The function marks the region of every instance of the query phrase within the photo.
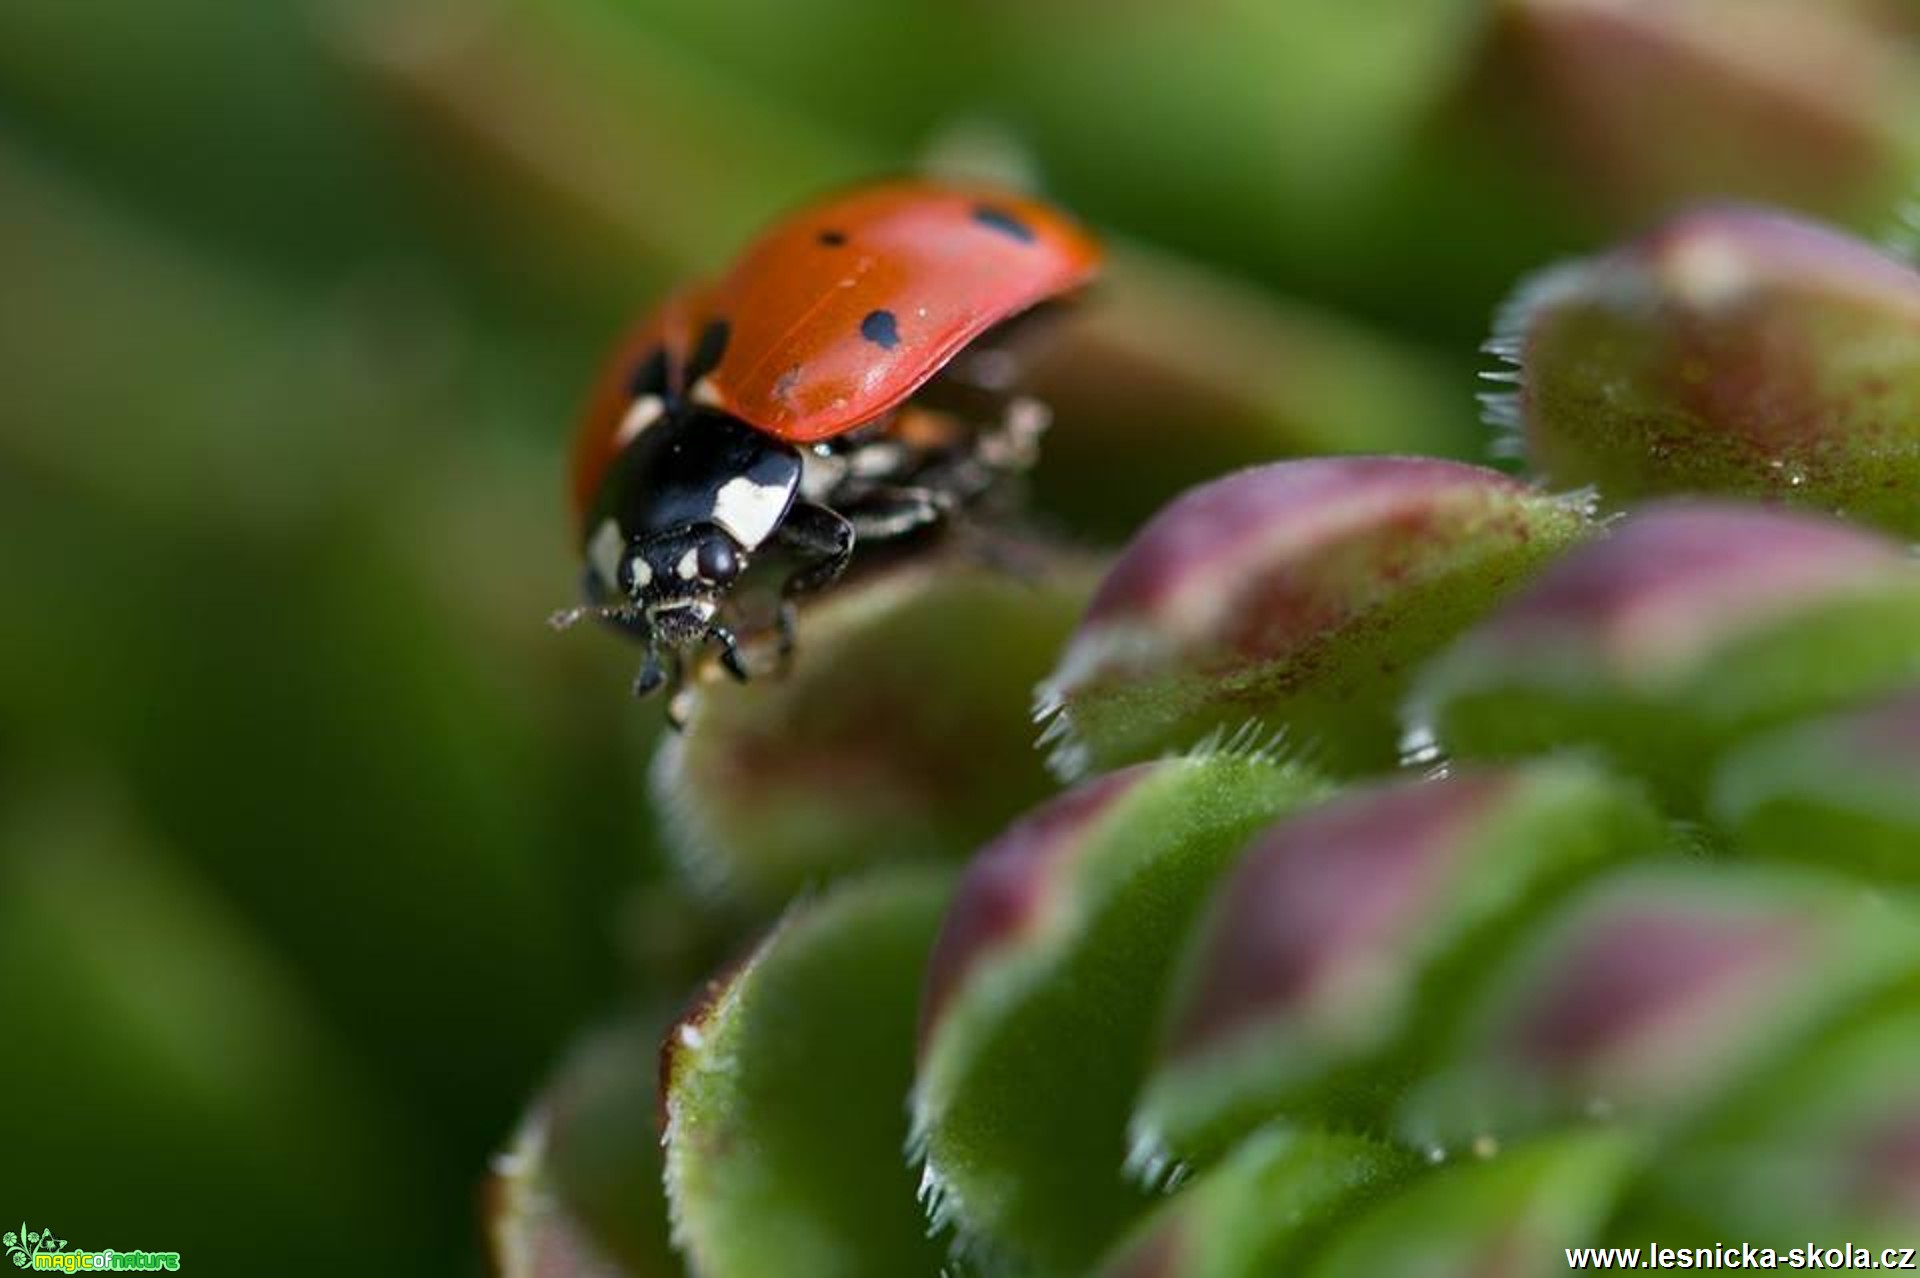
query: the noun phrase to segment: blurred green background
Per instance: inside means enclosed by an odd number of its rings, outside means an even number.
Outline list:
[[[1524,270],[1607,241],[1681,200],[1720,195],[1775,199],[1874,235],[1888,229],[1920,166],[1920,7],[1909,0],[1197,0],[1180,6],[1143,0],[477,0],[473,3],[11,0],[0,15],[0,883],[0,1214],[91,1247],[179,1249],[193,1272],[478,1272],[477,1189],[488,1160],[579,1027],[675,1001],[708,957],[706,916],[679,903],[640,780],[658,713],[623,696],[634,654],[599,634],[551,635],[542,621],[576,583],[559,471],[573,412],[612,332],[673,279],[708,269],[780,209],[842,181],[932,164],[1026,179],[1115,237],[1120,258],[1081,352],[1052,378],[1062,418],[1039,484],[1043,511],[1089,540],[1119,533],[1195,473],[1292,451],[1392,448],[1483,455],[1474,381],[1491,309]],[[1161,464],[1156,432],[1182,430],[1187,466]],[[1127,402],[1086,367],[1123,370]]]

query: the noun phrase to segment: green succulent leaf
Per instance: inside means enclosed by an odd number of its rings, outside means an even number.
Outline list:
[[[1637,1158],[1637,1142],[1628,1131],[1589,1131],[1556,1135],[1481,1158],[1448,1166],[1359,1219],[1305,1272],[1312,1278],[1376,1278],[1380,1275],[1417,1275],[1421,1278],[1475,1278],[1496,1273],[1505,1278],[1557,1275],[1567,1272],[1566,1248],[1595,1243]]]
[[[1213,733],[1274,732],[1293,750],[1337,771],[1375,771],[1395,764],[1401,743],[1396,714],[1407,670],[1456,636],[1557,552],[1586,535],[1590,524],[1580,503],[1544,494],[1492,471],[1450,462],[1396,456],[1290,461],[1249,469],[1192,490],[1158,514],[1128,546],[1103,582],[1055,669],[1037,694],[1057,770],[1068,777],[1188,746]]]
[[[704,689],[689,727],[665,741],[656,760],[654,793],[687,869],[697,881],[757,904],[776,904],[809,883],[885,859],[957,859],[1053,787],[1034,753],[1025,699],[1084,602],[1091,578],[1084,563],[1033,549],[1029,577],[1015,577],[959,555],[941,556],[849,584],[804,613],[794,665],[785,677]]]
[[[1695,811],[1715,758],[1749,735],[1797,718],[1837,708],[1920,679],[1920,568],[1902,546],[1836,520],[1755,505],[1675,502],[1645,507],[1617,525],[1609,536],[1573,551],[1431,665],[1418,682],[1409,714],[1453,756],[1517,759],[1569,745],[1596,748],[1621,768],[1651,780],[1683,811]]]
[[[1275,823],[1258,838],[1223,881],[1189,949],[1156,1069],[1132,1121],[1136,1166],[1201,1157],[1270,1116],[1375,1127],[1460,1009],[1461,996],[1538,912],[1566,889],[1621,859],[1659,849],[1669,836],[1642,794],[1580,763],[1544,763],[1510,770],[1466,770],[1440,780],[1410,780],[1356,791]]]
[[[1098,1278],[1260,1278],[1298,1271],[1302,1257],[1361,1208],[1404,1182],[1419,1164],[1406,1151],[1350,1134],[1272,1128],[1248,1137],[1230,1156],[1158,1210],[1098,1269]]]
[[[660,1025],[655,1019],[640,1019],[600,1029],[584,1038],[535,1100],[508,1149],[496,1158],[487,1189],[487,1241],[499,1278],[567,1278],[602,1274],[633,1278],[652,1278],[681,1272],[669,1243],[666,1206],[661,1190],[662,1160],[658,1138],[657,1089]]]
[[[736,970],[714,982],[702,1004],[672,1031],[662,1052],[667,1184],[679,1243],[695,1270],[708,1278],[762,1278],[770,1273],[805,1278],[890,1278],[938,1271],[940,1248],[927,1236],[904,1153],[908,1132],[904,1101],[912,1080],[914,1026],[921,974],[948,892],[949,874],[929,867],[895,867],[848,882],[797,906]]]
[[[526,1120],[507,1149],[495,1157],[484,1200],[486,1241],[494,1272],[501,1278],[632,1278],[633,1273],[612,1259],[568,1208],[554,1184],[546,1162],[545,1133],[537,1117]]]
[[[1876,879],[1910,884],[1920,879],[1920,691],[1911,691],[1879,705],[1796,726],[1755,741],[1730,756],[1713,781],[1711,809],[1716,821],[1732,832],[1739,846],[1750,852],[1853,869]]]
[[[1683,1133],[1649,1162],[1650,1175],[1624,1211],[1618,1237],[1656,1237],[1673,1244],[1709,1245],[1737,1239],[1784,1250],[1814,1241],[1826,1245],[1851,1244],[1873,1248],[1911,1246],[1920,1188],[1920,1071],[1915,1070],[1915,1045],[1920,1042],[1920,986],[1910,986],[1896,999],[1871,1011],[1730,1097],[1699,1129]]]
[[[1517,431],[1530,464],[1557,485],[1594,484],[1613,505],[1662,494],[1705,492],[1762,496],[1847,513],[1910,537],[1920,532],[1920,288],[1920,270],[1844,234],[1768,212],[1716,208],[1679,217],[1606,256],[1552,270],[1521,286],[1489,348],[1516,363],[1517,393],[1488,397],[1494,422]]]
[[[1729,865],[1668,865],[1619,874],[1586,890],[1545,924],[1535,938],[1496,968],[1435,1073],[1407,1098],[1397,1122],[1403,1139],[1442,1154],[1496,1144],[1556,1124],[1627,1120],[1668,1127],[1693,1119],[1724,1090],[1774,1063],[1860,1003],[1920,978],[1920,919],[1907,903],[1864,893],[1844,879]]]
[[[1127,1114],[1147,1061],[1160,1002],[1181,937],[1215,877],[1254,830],[1319,793],[1320,784],[1296,770],[1256,757],[1214,755],[1144,764],[1082,784],[1014,825],[972,861],[945,922],[929,969],[913,1108],[916,1145],[925,1158],[923,1188],[936,1224],[956,1228],[960,1253],[1013,1260],[1039,1273],[1082,1273],[1148,1197],[1123,1175]]]
[[[1872,225],[1905,190],[1920,159],[1920,57],[1889,5],[1844,3],[1807,5],[1795,0],[1507,0],[1493,7],[1498,74],[1505,78],[1497,104],[1520,118],[1529,161],[1555,169],[1588,206],[1599,206],[1617,223],[1639,223],[1690,199],[1727,198],[1767,201]]]

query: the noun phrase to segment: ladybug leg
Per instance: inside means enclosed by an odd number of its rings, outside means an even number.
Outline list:
[[[783,675],[790,668],[796,643],[797,596],[822,589],[840,577],[852,555],[856,537],[852,523],[828,507],[809,502],[799,502],[791,510],[775,536],[780,545],[799,559],[799,565],[782,585],[781,597],[774,621],[776,637],[776,670]]]
[[[983,465],[998,473],[1019,473],[1030,469],[1038,459],[1038,443],[1051,424],[1051,410],[1045,405],[1032,397],[1016,396],[1008,401],[997,423],[981,432],[974,445],[975,456]]]
[[[644,698],[659,690],[669,680],[668,671],[662,660],[659,645],[654,635],[649,631],[645,636],[646,652],[643,664],[634,681],[632,691],[635,698]],[[674,675],[677,682],[677,660]]]
[[[729,675],[738,682],[745,683],[751,681],[751,673],[746,666],[738,645],[737,636],[730,628],[722,624],[715,624],[710,631],[710,638],[722,646],[721,663]]]
[[[923,486],[903,486],[877,489],[866,495],[848,511],[848,518],[858,537],[870,540],[885,540],[901,536],[942,522],[952,514],[956,506],[953,495],[939,488]]]
[[[800,558],[801,564],[782,586],[783,614],[793,597],[825,588],[841,575],[850,559],[856,539],[855,525],[846,518],[825,506],[803,502],[793,507],[776,535],[780,545]],[[790,621],[780,622],[783,629],[790,627]],[[783,637],[783,644],[791,641]]]
[[[796,644],[797,608],[791,599],[782,599],[775,618],[777,670],[783,674],[790,669]]]

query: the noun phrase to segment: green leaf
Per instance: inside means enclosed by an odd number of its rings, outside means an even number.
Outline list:
[[[1396,1122],[1403,1139],[1439,1153],[1487,1146],[1555,1124],[1630,1119],[1654,1128],[1685,1122],[1729,1088],[1792,1051],[1861,1002],[1920,977],[1920,920],[1907,903],[1863,893],[1847,880],[1753,867],[1669,865],[1619,873],[1589,888],[1545,924],[1533,940],[1494,969],[1435,1073],[1408,1097]]]
[[[1920,1071],[1915,1070],[1915,1045],[1920,1042],[1920,985],[1914,985],[1897,999],[1833,1033],[1728,1097],[1698,1129],[1684,1132],[1649,1160],[1650,1175],[1626,1209],[1616,1236],[1708,1245],[1735,1239],[1784,1249],[1817,1241],[1824,1245],[1911,1246],[1920,1182],[1914,1151],[1920,1148]]]
[[[1216,756],[1167,760],[1096,778],[1032,813],[975,857],[949,913],[928,976],[913,1122],[935,1222],[956,1227],[961,1253],[1007,1255],[1042,1273],[1082,1272],[1147,1198],[1123,1176],[1127,1113],[1144,1070],[1163,993],[1180,939],[1215,877],[1255,829],[1318,793],[1317,782],[1260,758]]]
[[[1717,209],[1682,216],[1604,257],[1555,269],[1521,286],[1490,348],[1517,362],[1518,392],[1489,400],[1495,421],[1518,430],[1529,462],[1557,485],[1595,484],[1611,504],[1685,492],[1750,494],[1851,514],[1910,537],[1920,531],[1920,274],[1912,266],[1834,231],[1767,212]]]
[[[1355,791],[1275,824],[1260,836],[1215,891],[1211,909],[1190,944],[1156,1070],[1134,1116],[1134,1161],[1143,1168],[1204,1156],[1271,1116],[1375,1128],[1456,1015],[1476,976],[1509,948],[1528,920],[1569,887],[1616,861],[1659,848],[1668,839],[1662,822],[1639,792],[1579,763],[1544,763],[1511,770],[1466,770],[1440,780],[1411,780]]]
[[[487,1188],[488,1242],[499,1278],[572,1278],[576,1275],[618,1275],[622,1278],[657,1278],[681,1271],[669,1244],[658,1133],[656,1082],[660,1034],[658,1021],[644,1019],[605,1028],[586,1037],[542,1090],[508,1150],[496,1157]]]
[[[1767,855],[1852,869],[1879,880],[1911,884],[1920,879],[1920,712],[1920,692],[1909,692],[1881,704],[1787,729],[1751,743],[1730,756],[1713,781],[1710,810],[1717,821],[1733,833],[1742,849]]]
[[[1052,788],[1031,747],[1033,728],[1025,712],[1028,695],[1085,599],[1090,574],[1074,560],[1036,551],[1034,579],[1016,579],[958,555],[938,556],[846,586],[802,614],[795,664],[786,677],[704,689],[688,729],[665,742],[655,768],[655,792],[687,868],[697,880],[755,903],[773,903],[826,876],[883,860],[958,858]]]
[[[1474,621],[1557,551],[1585,535],[1589,526],[1581,505],[1537,492],[1498,473],[1457,463],[1400,457],[1299,460],[1249,469],[1194,489],[1161,511],[1122,552],[1038,696],[1058,771],[1070,776],[1192,745],[1209,734],[1241,732],[1250,721],[1282,735],[1287,747],[1338,771],[1380,770],[1395,763],[1401,742],[1397,713],[1407,671]]]
[[[1206,1173],[1145,1221],[1098,1271],[1098,1278],[1261,1278],[1298,1271],[1300,1259],[1362,1207],[1398,1186],[1418,1164],[1407,1152],[1353,1135],[1273,1128],[1249,1136],[1223,1163]]]
[[[1682,810],[1695,810],[1715,759],[1741,738],[1793,719],[1833,709],[1920,678],[1920,570],[1902,546],[1836,520],[1756,505],[1699,502],[1656,504],[1632,514],[1607,537],[1573,551],[1430,666],[1416,688],[1409,717],[1432,732],[1446,752],[1470,758],[1518,758],[1565,746],[1595,747],[1623,770],[1649,778]]]
[[[1519,163],[1551,172],[1576,193],[1588,216],[1633,226],[1691,200],[1769,201],[1873,226],[1908,189],[1920,151],[1920,51],[1913,46],[1910,21],[1893,6],[1844,3],[1808,5],[1789,0],[1675,0],[1647,5],[1636,0],[1505,0],[1486,11],[1495,31],[1482,45],[1497,56],[1482,73],[1501,91],[1486,102],[1514,118]],[[1595,367],[1605,367],[1611,352],[1595,347]]]
[[[569,1208],[553,1184],[547,1160],[545,1123],[536,1116],[526,1121],[508,1149],[495,1157],[483,1200],[488,1250],[498,1278],[631,1278],[632,1272],[615,1263]]]
[[[1451,1165],[1377,1208],[1348,1229],[1306,1273],[1312,1278],[1376,1278],[1380,1275],[1418,1275],[1422,1278],[1482,1278],[1493,1273],[1508,1278],[1564,1274],[1568,1268],[1563,1248],[1591,1244],[1599,1237],[1613,1202],[1635,1161],[1636,1142],[1628,1131],[1566,1133],[1531,1142],[1478,1161]]]
[[[666,1118],[666,1177],[678,1242],[695,1270],[708,1278],[863,1278],[935,1273],[940,1249],[927,1236],[903,1152],[908,1135],[905,1102],[912,1076],[914,1023],[921,973],[948,892],[944,871],[895,869],[853,881],[798,905],[736,970],[716,980],[701,1005],[672,1031],[663,1050],[663,1101]]]

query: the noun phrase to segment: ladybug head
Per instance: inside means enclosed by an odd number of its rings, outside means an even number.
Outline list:
[[[703,522],[671,528],[631,544],[619,569],[619,585],[659,640],[674,646],[692,644],[704,639],[713,626],[724,598],[746,566],[746,555],[733,538],[716,524]]]

